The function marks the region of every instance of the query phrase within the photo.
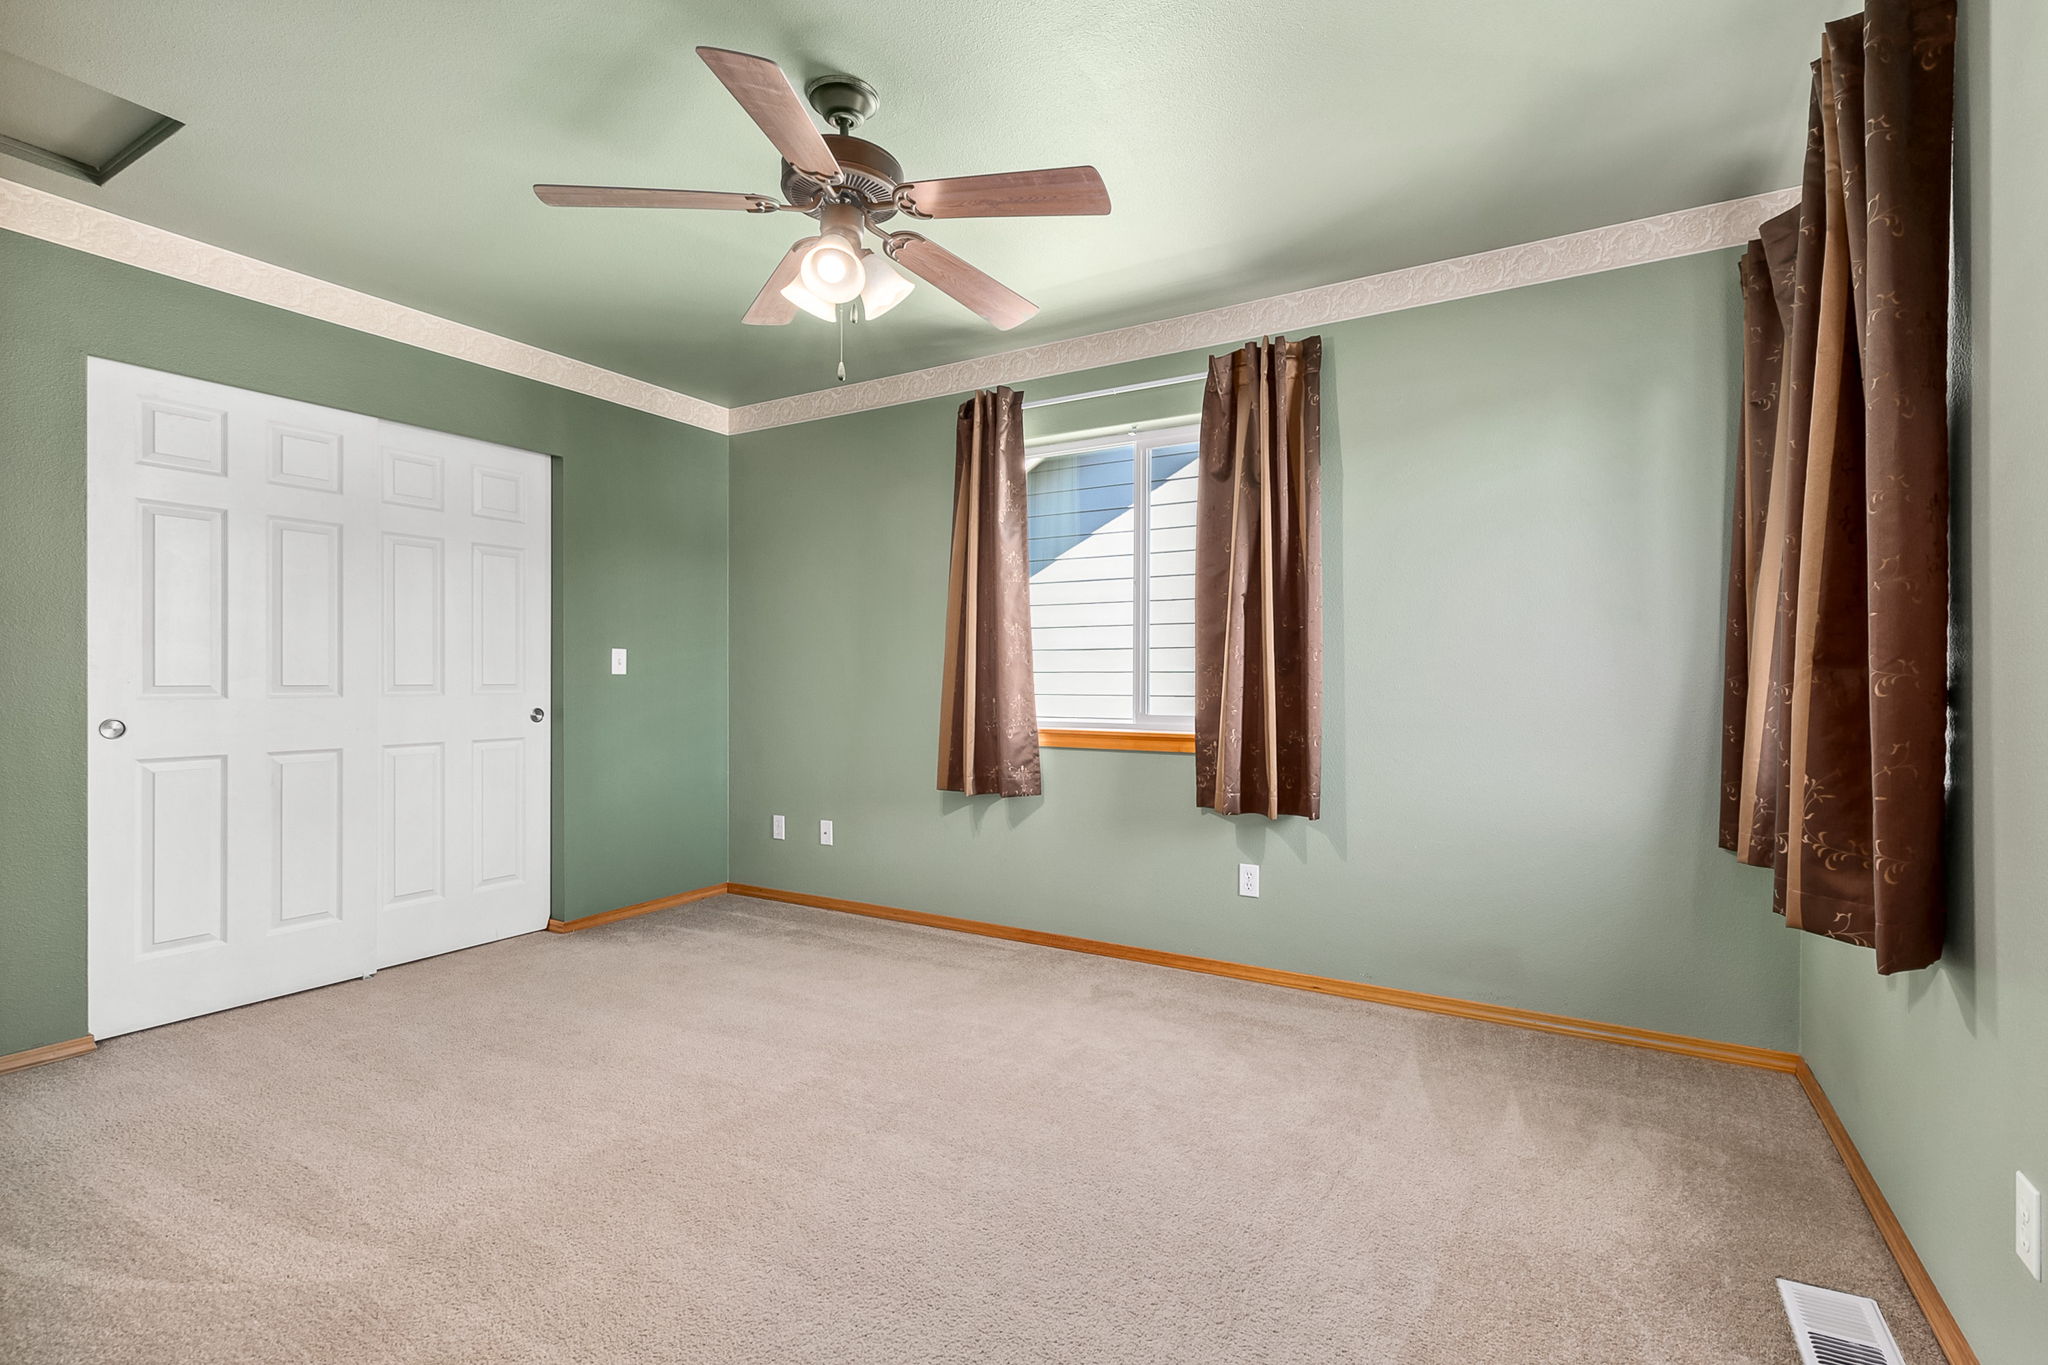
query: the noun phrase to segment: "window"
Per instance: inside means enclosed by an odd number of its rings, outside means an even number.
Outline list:
[[[1045,731],[1193,732],[1193,600],[1198,429],[1188,426],[1032,449],[1027,457],[1031,605],[1038,716]]]

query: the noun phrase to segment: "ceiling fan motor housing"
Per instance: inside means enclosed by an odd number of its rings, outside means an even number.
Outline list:
[[[843,187],[868,202],[889,203],[904,174],[895,157],[879,145],[849,135],[823,134],[823,139],[844,172]],[[783,161],[781,186],[785,199],[792,203],[802,203],[816,195],[814,184]],[[896,210],[888,208],[875,210],[872,216],[877,222],[892,217]],[[820,211],[813,209],[810,216],[817,217]]]

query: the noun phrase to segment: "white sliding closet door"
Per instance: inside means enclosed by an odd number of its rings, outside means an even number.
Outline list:
[[[88,810],[89,1026],[101,1038],[364,974],[380,965],[542,927],[548,904],[548,727],[525,718],[548,703],[548,463],[543,457],[401,428],[369,418],[94,359],[88,366]]]
[[[381,866],[377,960],[382,967],[545,927],[549,912],[550,638],[550,473],[546,458],[468,439],[384,422],[379,431],[382,497],[379,555],[382,588],[379,787]]]

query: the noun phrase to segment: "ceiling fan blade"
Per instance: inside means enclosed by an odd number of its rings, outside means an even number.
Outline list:
[[[1037,306],[939,245],[913,233],[898,233],[889,238],[889,254],[897,263],[989,321],[1000,330],[1010,330],[1036,314]]]
[[[821,136],[799,94],[778,65],[766,58],[702,45],[695,50],[787,161],[798,169],[825,179],[840,175],[842,169]]]
[[[953,218],[1108,214],[1111,210],[1110,198],[1098,172],[1091,166],[1071,167],[909,182],[896,191],[898,204],[914,215],[937,219]]]
[[[781,291],[797,278],[804,251],[818,240],[815,236],[794,243],[777,265],[741,320],[747,325],[785,325],[798,313],[798,306],[783,296]]]
[[[546,204],[567,207],[621,207],[761,211],[771,210],[778,202],[767,196],[749,193],[570,185],[539,184],[533,187],[536,196]]]

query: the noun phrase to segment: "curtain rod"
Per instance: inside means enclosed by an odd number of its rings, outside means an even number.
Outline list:
[[[1026,401],[1022,405],[1026,410],[1035,408],[1178,385],[1205,380],[1208,373],[1204,372],[1090,391]]]
[[[1047,446],[1064,445],[1110,436],[1134,436],[1144,432],[1193,425],[1200,421],[1200,413],[1183,414],[1131,423],[1122,423],[1089,429],[1057,432],[1026,438],[1024,444],[1027,452]]]

